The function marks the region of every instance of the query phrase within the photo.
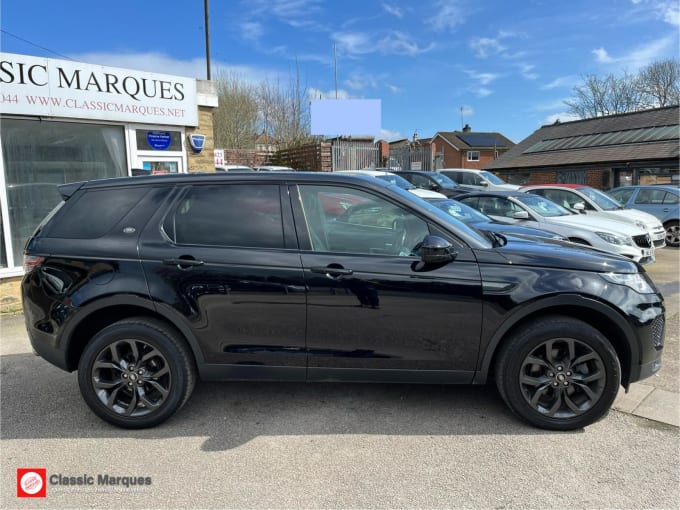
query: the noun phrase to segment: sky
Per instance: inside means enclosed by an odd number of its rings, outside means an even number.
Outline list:
[[[459,130],[468,123],[473,131],[498,132],[518,143],[544,124],[572,120],[564,103],[586,75],[633,73],[655,60],[679,57],[680,5],[677,0],[521,0],[209,0],[209,27],[213,78],[220,71],[232,72],[252,83],[268,80],[286,83],[298,73],[311,99],[335,99],[337,71],[337,98],[380,99],[382,113],[380,139],[431,137],[437,132]],[[75,0],[2,0],[0,9],[1,51],[201,78],[206,79],[204,0],[118,0],[111,2]]]

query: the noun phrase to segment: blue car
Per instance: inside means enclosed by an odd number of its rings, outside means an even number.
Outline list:
[[[626,207],[643,211],[656,216],[662,223],[666,231],[666,246],[680,247],[680,187],[671,185],[638,185],[636,186],[623,186],[610,190],[606,193]]]
[[[556,233],[534,228],[521,226],[513,224],[508,224],[497,221],[489,217],[473,208],[454,199],[427,199],[428,202],[455,218],[474,228],[488,232],[495,232],[508,235],[525,237],[526,236],[565,240],[566,238]]]

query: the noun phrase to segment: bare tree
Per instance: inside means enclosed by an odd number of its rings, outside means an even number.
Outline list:
[[[217,82],[218,106],[213,115],[213,122],[216,147],[233,148],[254,148],[258,117],[258,110],[257,91],[256,87],[248,83],[237,75],[219,69],[214,80]]]
[[[596,117],[629,112],[639,109],[640,95],[635,78],[627,73],[620,77],[610,74],[603,78],[595,75],[588,75],[583,78],[583,85],[574,87],[575,99],[563,101],[569,108],[569,112],[584,118]]]
[[[677,60],[670,59],[653,63],[643,69],[636,75],[632,75],[624,71],[620,77],[610,74],[604,77],[593,75],[587,75],[583,77],[583,83],[573,88],[574,98],[564,101],[569,112],[583,118],[589,118],[610,115],[679,104],[680,92],[680,69]]]
[[[663,107],[672,105],[676,105],[680,103],[680,61],[672,59],[657,61],[652,63],[645,68],[641,70],[638,79],[638,88],[642,97],[643,104],[646,108]]]

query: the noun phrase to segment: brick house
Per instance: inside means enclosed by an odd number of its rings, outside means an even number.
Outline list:
[[[498,132],[474,132],[467,123],[462,131],[438,132],[428,141],[434,161],[434,168],[464,168],[481,169],[495,160],[512,148],[516,144]]]
[[[543,126],[511,149],[500,158],[487,164],[484,168],[495,173],[508,182],[518,184],[576,183],[603,189],[630,184],[680,183],[679,163],[680,149],[680,111],[678,105],[635,112],[555,124]]]

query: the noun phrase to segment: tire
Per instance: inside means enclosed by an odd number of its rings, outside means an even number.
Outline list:
[[[674,220],[665,223],[664,227],[666,230],[666,245],[673,247],[680,247],[680,223]]]
[[[551,316],[542,318],[518,330],[505,343],[498,354],[495,370],[497,387],[504,401],[517,416],[537,427],[552,430],[573,430],[592,424],[606,415],[616,396],[621,382],[621,367],[615,351],[609,342],[598,330],[579,320],[562,316]]]
[[[181,336],[166,324],[154,319],[141,317],[122,320],[103,329],[94,336],[86,346],[79,362],[78,378],[81,394],[92,411],[105,421],[122,428],[137,429],[156,426],[169,418],[183,406],[193,390],[196,378],[196,371],[192,354]]]

